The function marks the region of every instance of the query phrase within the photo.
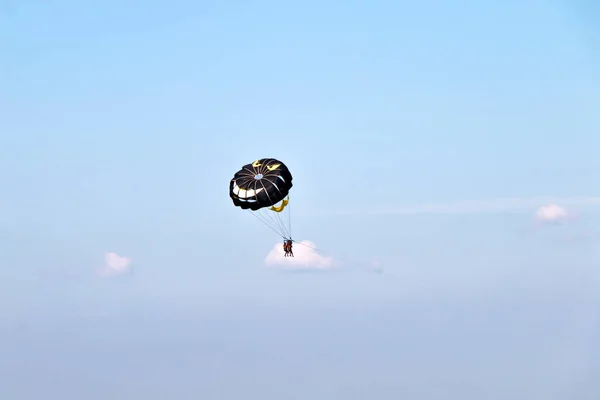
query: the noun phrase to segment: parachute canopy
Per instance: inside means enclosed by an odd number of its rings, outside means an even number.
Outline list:
[[[263,158],[242,166],[240,170],[236,172],[230,182],[229,189],[229,195],[235,206],[252,212],[252,214],[284,238],[291,238],[291,222],[289,216],[289,192],[293,185],[291,172],[283,162],[273,158]],[[288,219],[288,225],[284,222],[282,213],[285,208]]]
[[[230,183],[230,196],[235,206],[254,211],[266,207],[270,207],[282,201],[288,194],[292,186],[292,176],[286,165],[276,159],[270,158],[265,158],[243,166],[239,171],[235,173]]]

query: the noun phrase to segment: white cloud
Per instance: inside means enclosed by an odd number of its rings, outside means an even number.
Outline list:
[[[549,205],[542,206],[537,209],[535,214],[536,218],[539,222],[549,222],[553,223],[566,222],[572,218],[572,215],[567,209],[556,204],[547,204]]]
[[[128,273],[131,269],[132,259],[120,256],[118,254],[111,252],[105,253],[105,263],[103,268],[99,270],[99,275],[105,277],[112,277]]]
[[[305,240],[299,242],[295,242],[293,248],[294,257],[286,257],[281,243],[276,244],[265,258],[265,265],[275,267],[282,267],[286,269],[302,269],[323,270],[335,268],[340,264],[332,257],[327,257],[320,254],[313,242]]]

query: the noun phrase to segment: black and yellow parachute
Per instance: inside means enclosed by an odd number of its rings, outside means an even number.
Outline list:
[[[236,172],[230,182],[229,189],[229,195],[234,205],[248,211],[285,239],[291,239],[291,217],[289,211],[289,193],[292,186],[292,175],[285,163],[273,158],[263,158],[242,166],[240,170]]]

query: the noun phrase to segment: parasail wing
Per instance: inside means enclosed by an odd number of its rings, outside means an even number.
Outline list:
[[[292,185],[292,174],[284,163],[274,158],[264,158],[245,165],[238,171],[234,175],[230,182],[229,193],[234,205],[243,209],[249,209],[254,211],[267,207],[271,207],[283,201],[288,195]],[[287,203],[281,205],[281,210],[284,208]],[[272,209],[274,212],[278,209]]]

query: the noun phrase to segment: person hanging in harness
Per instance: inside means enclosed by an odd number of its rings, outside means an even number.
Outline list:
[[[292,248],[292,240],[290,239],[288,240],[287,241],[287,250],[288,256],[294,257],[293,251]]]
[[[283,249],[285,254],[283,255],[286,257],[290,256],[289,255],[289,250],[288,241],[286,238],[283,242]]]

